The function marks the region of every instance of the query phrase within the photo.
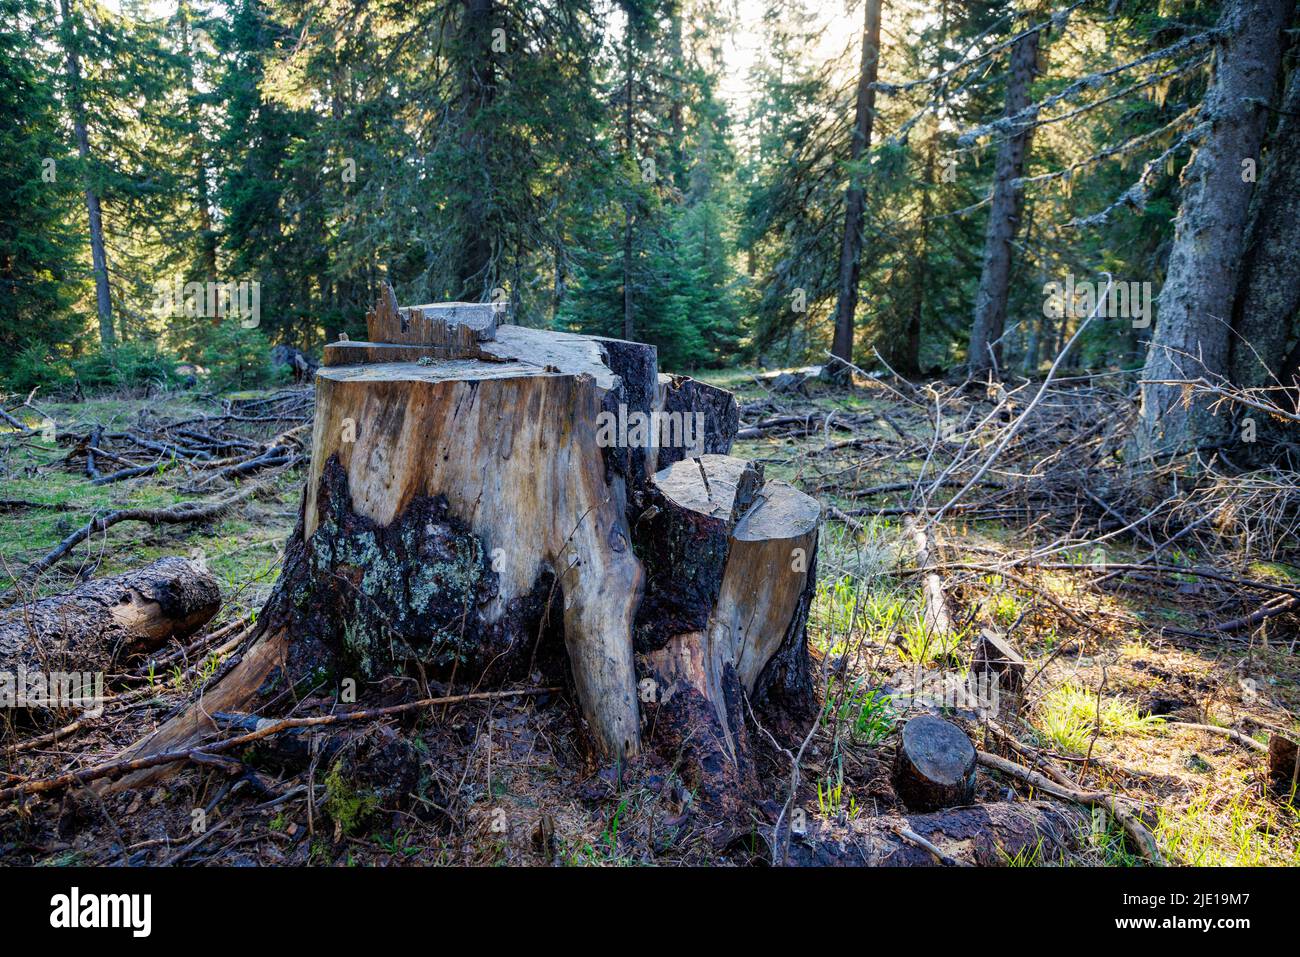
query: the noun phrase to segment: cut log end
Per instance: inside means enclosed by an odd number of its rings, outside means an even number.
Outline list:
[[[967,735],[954,724],[932,715],[920,715],[909,720],[905,725],[896,752],[893,776],[895,791],[910,810],[931,811],[970,803],[974,795],[976,759],[976,751]]]

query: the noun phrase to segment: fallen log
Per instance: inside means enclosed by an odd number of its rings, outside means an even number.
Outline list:
[[[931,813],[859,817],[844,823],[809,821],[802,834],[792,834],[786,854],[786,865],[800,867],[827,866],[897,867],[902,866],[1005,866],[1013,862],[1046,865],[1066,860],[1080,846],[1080,836],[1088,828],[1084,815],[1043,801],[980,804]]]
[[[0,671],[104,672],[132,657],[154,651],[168,641],[192,635],[218,611],[221,599],[219,587],[212,574],[185,558],[169,557],[123,575],[87,581],[68,593],[37,600],[12,608],[0,616]]]

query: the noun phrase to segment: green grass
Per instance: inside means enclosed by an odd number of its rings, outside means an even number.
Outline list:
[[[1042,698],[1035,710],[1034,724],[1041,743],[1064,753],[1084,754],[1095,736],[1111,737],[1126,734],[1146,734],[1158,729],[1164,722],[1163,718],[1141,714],[1136,704],[1126,699],[1114,697],[1102,697],[1099,710],[1097,694],[1074,682],[1068,682],[1053,689]]]
[[[1044,858],[1044,841],[1042,837],[1033,845],[1027,845],[1023,847],[1013,855],[1007,854],[1004,850],[998,849],[1006,867],[1022,867],[1026,868],[1043,866],[1046,862]]]
[[[1146,863],[1144,859],[1130,850],[1127,836],[1122,827],[1115,823],[1108,815],[1093,813],[1088,843],[1097,853],[1105,866],[1114,867],[1139,867]]]
[[[1157,805],[1154,835],[1164,848],[1190,866],[1300,866],[1300,854],[1296,844],[1298,819],[1295,807],[1287,804],[1274,814],[1268,805],[1252,799],[1245,790],[1238,790],[1226,800],[1217,799],[1214,791],[1208,787],[1183,811],[1172,811]]]
[[[71,584],[69,575],[81,569],[97,577],[116,574],[166,556],[177,555],[203,560],[219,581],[225,599],[221,618],[242,613],[249,606],[259,604],[278,572],[279,549],[293,527],[301,483],[300,474],[280,476],[274,494],[262,497],[215,521],[196,524],[152,527],[133,522],[121,523],[79,545],[58,568],[42,576],[34,591],[36,597],[63,591]],[[0,441],[12,443],[6,456],[1,497],[53,507],[17,507],[0,513],[0,590],[9,586],[14,576],[96,515],[126,507],[159,508],[229,493],[224,489],[200,497],[179,491],[190,477],[180,470],[159,472],[107,486],[94,486],[82,472],[62,464],[69,447],[35,437],[19,441],[0,437]],[[112,431],[134,424],[141,413],[168,418],[188,417],[215,410],[213,405],[186,394],[149,398],[95,398],[79,403],[41,402],[41,406],[57,421],[59,434],[84,434],[97,423]]]
[[[969,628],[938,632],[926,624],[921,609],[917,608],[905,623],[900,633],[899,644],[899,653],[904,662],[923,667],[933,665],[956,664],[962,644],[968,637]]]

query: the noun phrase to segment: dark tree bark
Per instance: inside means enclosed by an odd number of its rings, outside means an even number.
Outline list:
[[[1157,323],[1144,368],[1140,420],[1134,448],[1139,455],[1174,453],[1214,440],[1226,426],[1226,416],[1214,418],[1204,400],[1194,397],[1185,403],[1182,387],[1149,380],[1180,380],[1228,373],[1231,313],[1241,264],[1253,183],[1243,181],[1242,160],[1258,158],[1278,78],[1282,33],[1293,12],[1292,0],[1230,0],[1221,16],[1215,73],[1199,119],[1209,127],[1182,175],[1183,194],[1165,281],[1158,302]]]
[[[1016,184],[1024,172],[1032,136],[1032,127],[1011,131],[1000,144],[995,166],[994,185],[968,357],[968,369],[972,377],[985,374],[1001,361],[1000,339],[1004,332],[1014,241],[1019,229],[1023,208],[1023,189]],[[1012,48],[1007,85],[1006,117],[1016,116],[1030,105],[1030,90],[1036,69],[1041,29],[1024,35]]]
[[[921,329],[926,297],[927,276],[925,267],[929,246],[930,219],[933,207],[930,190],[933,184],[935,169],[937,129],[927,145],[924,187],[921,195],[920,218],[914,256],[909,313],[902,350],[894,355],[893,367],[904,376],[921,376],[920,355]]]
[[[851,171],[848,188],[845,195],[845,216],[838,276],[834,336],[832,350],[834,356],[847,362],[852,361],[865,203],[865,193],[862,173],[856,168]],[[869,154],[875,113],[875,84],[878,72],[882,0],[864,0],[864,23],[856,98],[854,125],[850,149],[850,163],[856,166],[864,161]]]
[[[1231,368],[1233,382],[1244,387],[1294,385],[1283,377],[1286,345],[1300,306],[1300,69],[1294,69],[1281,108],[1282,114],[1270,149],[1261,162],[1262,174],[1234,309]]]

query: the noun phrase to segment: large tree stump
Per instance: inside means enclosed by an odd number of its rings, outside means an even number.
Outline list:
[[[412,669],[487,686],[530,674],[546,636],[561,635],[581,715],[597,750],[608,760],[635,756],[646,734],[660,747],[681,746],[688,776],[722,788],[743,778],[746,758],[741,694],[773,712],[773,724],[809,713],[811,697],[804,629],[814,579],[818,504],[783,482],[764,482],[759,468],[703,449],[729,449],[736,425],[734,398],[721,390],[680,378],[661,383],[653,346],[500,324],[495,307],[464,304],[399,309],[388,295],[369,316],[371,336],[388,335],[388,341],[331,343],[318,376],[312,454],[299,527],[289,544],[281,579],[259,618],[261,635],[236,666],[206,693],[203,708],[181,715],[136,749],[137,755],[175,747],[212,728],[206,714],[255,709],[266,714],[289,690],[349,677],[364,682]],[[653,681],[663,693],[638,696],[638,679]]]

